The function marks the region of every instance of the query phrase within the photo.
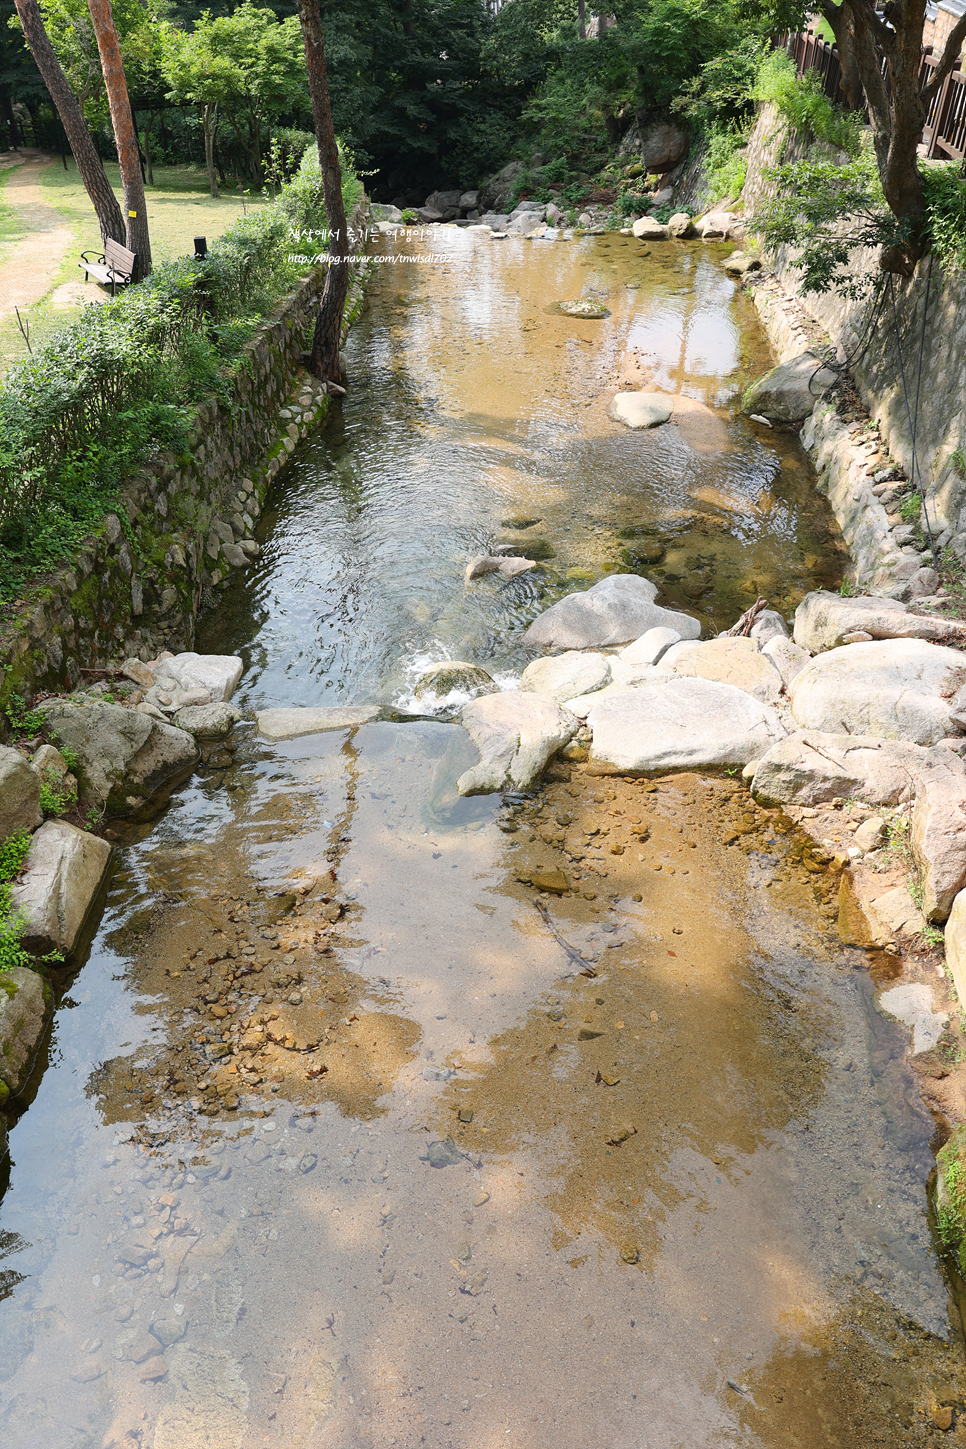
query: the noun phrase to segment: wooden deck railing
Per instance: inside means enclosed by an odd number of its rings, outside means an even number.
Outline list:
[[[926,156],[962,160],[966,154],[966,74],[954,69],[947,77],[929,107],[922,135],[922,143]],[[841,85],[841,70],[836,46],[809,31],[783,36],[779,42],[796,62],[799,74],[812,69],[821,76],[824,92],[834,104],[844,107],[848,104]],[[923,51],[920,72],[920,84],[925,85],[938,62],[929,50]]]

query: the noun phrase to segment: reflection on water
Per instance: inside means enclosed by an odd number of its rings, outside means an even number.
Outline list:
[[[11,1449],[261,1449],[492,1448],[788,1448],[919,1443],[935,1405],[963,1403],[963,1373],[925,1215],[930,1123],[904,1065],[902,1031],[876,1011],[865,961],[828,937],[829,883],[795,863],[785,818],[754,806],[734,780],[681,776],[658,784],[574,776],[532,794],[459,800],[454,788],[471,748],[456,725],[412,720],[268,745],[242,725],[152,826],[117,827],[119,864],[93,945],[59,1006],[50,1049],[11,1133],[12,1175],[0,1218],[0,1441]],[[458,233],[446,268],[385,268],[352,346],[353,394],[322,435],[301,450],[266,522],[260,564],[206,620],[199,647],[245,653],[247,702],[391,697],[410,688],[416,662],[453,652],[510,675],[525,661],[518,634],[543,598],[616,564],[621,550],[649,551],[670,595],[718,620],[771,568],[790,599],[822,523],[793,439],[760,441],[725,412],[745,373],[766,361],[742,302],[697,245],[645,257],[617,237],[573,244],[493,243]],[[677,422],[646,436],[617,432],[603,414],[608,395],[632,370],[683,397]],[[462,585],[465,557],[503,536],[546,541],[547,570],[508,584]],[[608,322],[566,322],[549,304],[582,293],[607,298]],[[561,869],[570,893],[537,896],[533,877]],[[683,584],[704,569],[710,590],[692,599]]]
[[[645,253],[634,239],[606,236],[575,242],[493,242],[486,234],[447,229],[448,264],[383,266],[372,284],[368,309],[348,342],[352,391],[318,436],[298,449],[262,520],[263,555],[200,626],[198,648],[240,651],[246,658],[245,700],[263,703],[357,702],[408,698],[416,661],[465,658],[501,675],[519,671],[530,659],[518,640],[533,616],[563,591],[586,587],[608,570],[641,571],[659,583],[667,600],[698,615],[710,630],[728,626],[761,592],[789,614],[809,587],[838,584],[844,559],[834,522],[815,490],[813,473],[793,434],[764,431],[735,413],[742,387],[771,362],[753,308],[717,264],[720,249],[689,242]],[[650,432],[630,432],[605,416],[612,395],[626,386],[661,388],[677,398],[672,422]],[[504,544],[540,562],[540,569],[510,582],[491,576],[463,585],[463,570],[470,557]],[[604,321],[568,319],[552,305],[583,294],[602,297],[612,314]]]

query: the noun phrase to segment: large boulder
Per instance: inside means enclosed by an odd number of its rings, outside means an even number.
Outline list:
[[[435,190],[425,201],[425,206],[439,212],[444,220],[451,220],[459,215],[462,193],[459,189]]]
[[[48,729],[62,745],[70,746],[78,758],[77,774],[82,794],[93,802],[104,806],[109,814],[126,815],[137,809],[161,788],[177,781],[191,770],[200,755],[192,735],[135,710],[98,701],[52,705],[47,712]]]
[[[40,803],[41,780],[39,775],[16,750],[0,745],[0,843],[20,828],[31,832],[42,822]]]
[[[966,1009],[966,890],[962,890],[955,898],[945,927],[944,938],[946,963],[951,973],[961,1009]]]
[[[537,212],[528,209],[512,215],[505,229],[508,236],[527,236],[537,232],[542,232],[545,225],[541,211]]]
[[[654,604],[658,589],[652,582],[637,575],[614,573],[589,589],[567,595],[535,619],[523,637],[525,646],[557,652],[576,649],[592,649],[627,644],[654,627],[674,628],[682,638],[698,638],[701,625],[690,616]]]
[[[607,414],[612,420],[619,422],[632,429],[651,428],[670,420],[673,410],[673,399],[664,394],[656,392],[631,391],[616,394],[607,409]]]
[[[665,627],[656,627],[649,630],[630,644],[623,647],[618,656],[623,663],[637,667],[655,665],[673,644],[680,642],[680,636],[677,630]]]
[[[241,710],[228,703],[221,702],[202,705],[186,706],[180,709],[174,717],[176,727],[189,733],[197,739],[218,739],[227,737],[231,732],[235,724],[243,718]]]
[[[932,617],[911,612],[907,604],[891,598],[865,596],[847,597],[827,591],[815,591],[806,595],[796,609],[794,627],[794,641],[815,654],[839,647],[847,635],[860,631],[870,634],[874,640],[899,638],[922,639],[937,643],[963,645],[966,641],[966,620]]]
[[[661,223],[649,216],[638,218],[632,225],[632,233],[637,239],[654,241],[668,239],[670,235],[669,226]]]
[[[707,214],[698,221],[696,225],[702,239],[717,238],[727,239],[730,234],[739,225],[739,219],[736,214],[729,211],[716,211]]]
[[[495,211],[500,212],[505,211],[511,195],[516,185],[517,179],[524,170],[524,162],[513,161],[485,181],[479,191],[478,206],[481,212]]]
[[[966,656],[951,649],[919,640],[892,639],[845,646],[813,658],[792,682],[789,692],[794,719],[802,728],[911,741],[925,746],[936,743],[950,732],[950,701],[966,678]]]
[[[539,778],[551,756],[568,743],[580,726],[577,717],[560,708],[553,700],[537,694],[519,691],[510,691],[479,698],[462,708],[460,720],[481,755],[479,763],[462,774],[456,782],[459,795],[490,793],[508,786],[526,789]]]
[[[640,158],[644,172],[662,174],[674,169],[687,157],[690,145],[690,137],[687,129],[668,121],[641,122],[640,135]]]
[[[885,740],[876,737],[808,730],[791,734],[773,746],[760,758],[751,786],[752,795],[763,802],[814,806],[837,800],[853,799],[875,806],[892,806],[915,799],[919,776],[931,763],[947,764],[950,771],[966,776],[966,767],[942,745],[929,749],[909,742]]]
[[[763,702],[774,705],[779,701],[783,687],[782,676],[769,658],[760,653],[754,639],[724,636],[708,641],[682,641],[669,648],[656,666],[657,672],[681,676],[701,677],[735,686]]]
[[[42,1035],[51,998],[50,987],[38,973],[27,968],[13,967],[4,973],[0,996],[0,1106],[4,1103],[9,1095],[17,1093],[23,1085],[31,1069],[39,1040]]]
[[[811,658],[809,651],[797,644],[791,639],[777,635],[767,640],[762,647],[762,653],[769,658],[781,675],[787,689]]]
[[[587,713],[593,736],[590,765],[599,773],[650,772],[677,769],[742,766],[765,753],[786,732],[776,711],[736,687],[699,678],[678,678],[659,683],[647,683],[606,697]]]
[[[682,239],[692,236],[694,232],[694,226],[690,215],[686,212],[677,212],[670,216],[667,225],[667,229],[670,236],[678,239]]]
[[[593,652],[569,651],[565,653],[535,660],[524,670],[520,685],[520,690],[549,696],[560,705],[577,696],[594,693],[609,683],[611,678],[611,665],[604,656]]]
[[[940,924],[946,920],[958,893],[966,887],[966,776],[961,769],[957,773],[947,769],[926,770],[919,780],[912,820],[911,848],[919,869],[922,888],[922,910],[928,920]]]
[[[383,712],[379,706],[340,705],[332,706],[267,708],[256,713],[256,728],[264,738],[275,741],[297,738],[312,734],[356,727],[377,720]]]
[[[810,415],[817,401],[839,377],[815,354],[807,351],[773,368],[749,386],[742,400],[742,411],[748,414],[756,414],[772,421],[793,422],[801,421]]]
[[[106,873],[112,849],[106,841],[59,820],[53,820],[43,824],[33,837],[22,874],[12,889],[12,908],[22,913],[24,925],[23,943],[26,949],[41,957],[55,951],[68,955],[72,952]]]
[[[202,655],[192,652],[184,652],[160,663],[155,671],[156,677],[167,675],[173,677],[183,690],[196,689],[206,690],[215,702],[230,700],[243,672],[243,661],[237,656]]]

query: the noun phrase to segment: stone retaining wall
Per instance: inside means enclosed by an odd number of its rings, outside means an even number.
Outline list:
[[[229,401],[212,398],[198,407],[183,455],[165,455],[141,470],[120,489],[116,511],[106,515],[99,530],[78,549],[72,563],[29,594],[0,635],[0,706],[9,697],[73,689],[85,672],[131,655],[153,659],[162,648],[175,652],[192,648],[196,617],[204,590],[218,585],[236,567],[244,566],[257,551],[251,535],[270,484],[297,444],[327,411],[326,390],[303,370],[301,360],[325,281],[319,268],[303,280],[253,336]],[[344,322],[344,335],[361,309],[364,278],[360,269],[351,285]]]
[[[928,312],[925,305],[930,263],[924,259],[911,279],[894,278],[899,344],[890,299],[870,329],[872,306],[869,300],[850,300],[833,293],[822,295],[800,294],[792,254],[783,248],[772,261],[774,274],[787,298],[796,302],[803,318],[826,334],[842,359],[853,358],[849,370],[893,457],[911,478],[912,440],[900,367],[900,347],[910,398],[910,415],[914,410],[921,343],[923,366],[916,431],[916,450],[926,492],[929,520],[935,534],[966,559],[966,482],[953,455],[966,447],[966,276],[944,275],[937,262],[932,264]],[[780,160],[791,161],[817,153],[827,160],[834,154],[823,142],[810,145],[790,133],[774,105],[762,109],[749,142],[748,173],[743,198],[747,215],[775,188],[764,173]],[[778,298],[757,293],[764,322],[780,344],[786,322],[775,314],[781,309]],[[878,271],[875,252],[856,250],[852,259],[855,273]]]

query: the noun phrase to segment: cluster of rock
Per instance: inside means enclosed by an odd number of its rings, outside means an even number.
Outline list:
[[[30,756],[14,748],[0,747],[0,842],[24,831],[31,837],[25,863],[11,890],[11,911],[19,920],[22,948],[37,958],[70,956],[76,948],[108,870],[111,848],[107,841],[63,819],[43,819],[42,790],[53,785],[70,798],[82,797],[98,817],[130,815],[189,775],[199,758],[198,740],[225,736],[241,714],[227,702],[241,675],[242,661],[234,656],[183,655],[164,654],[149,664],[130,658],[122,672],[137,685],[120,703],[93,689],[45,704],[43,730],[51,742],[36,744]],[[41,973],[20,966],[0,980],[0,1098],[19,1091],[29,1071],[50,1003],[50,990]]]
[[[459,718],[479,750],[480,760],[457,781],[462,795],[531,786],[560,750],[585,761],[592,774],[634,774],[720,767],[741,769],[761,803],[805,808],[848,799],[879,808],[908,806],[911,812],[911,849],[921,884],[924,919],[947,928],[947,954],[966,1003],[966,765],[960,755],[966,740],[966,622],[920,614],[895,598],[810,593],[796,611],[793,636],[775,610],[759,614],[748,635],[700,641],[698,620],[655,604],[656,587],[638,575],[612,575],[589,590],[568,595],[535,619],[523,642],[548,652],[528,665],[516,690],[498,691],[476,665],[448,665],[449,671],[474,670],[477,696],[462,708]],[[885,823],[872,815],[851,853],[856,857],[879,840]],[[918,915],[909,898],[907,916]]]

